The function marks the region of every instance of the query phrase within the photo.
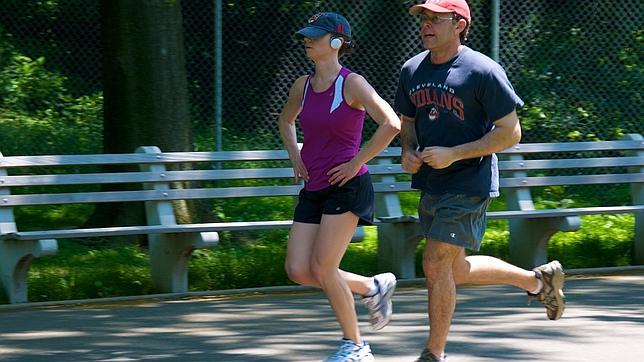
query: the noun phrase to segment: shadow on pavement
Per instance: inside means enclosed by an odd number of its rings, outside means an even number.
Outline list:
[[[324,296],[319,293],[293,293],[288,294],[189,299],[174,301],[151,301],[126,304],[72,306],[0,311],[0,361],[320,361],[337,347],[341,334]],[[465,287],[460,289],[448,345],[449,362],[468,361],[643,361],[644,355],[644,275],[568,280],[566,290],[568,305],[564,318],[558,321],[549,321],[538,301],[528,306],[525,294],[512,287]],[[370,332],[364,307],[356,302],[363,335],[370,343],[378,361],[413,361],[423,347],[427,333],[426,292],[420,288],[407,288],[398,290],[394,298],[394,320],[381,332]]]

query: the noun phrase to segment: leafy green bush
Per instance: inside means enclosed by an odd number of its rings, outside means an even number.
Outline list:
[[[0,64],[0,136],[1,152],[5,155],[32,154],[62,154],[95,153],[100,152],[102,141],[102,95],[99,93],[77,97],[73,97],[65,88],[66,77],[46,69],[44,58],[32,59],[16,53],[10,45],[0,45],[0,54],[7,57]]]

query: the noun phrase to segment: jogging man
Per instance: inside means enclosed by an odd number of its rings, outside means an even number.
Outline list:
[[[555,320],[561,317],[565,307],[563,289],[564,273],[558,260],[528,271],[489,256],[466,256],[464,248],[479,251],[486,224],[485,213],[492,197],[499,196],[497,159],[495,153],[517,144],[522,136],[516,109],[524,104],[516,94],[501,66],[486,56],[461,44],[467,37],[471,21],[470,9],[465,0],[429,0],[410,8],[410,13],[419,17],[422,44],[426,50],[408,60],[402,67],[394,108],[401,114],[402,124],[401,136],[403,169],[412,175],[412,187],[420,190],[419,215],[426,239],[423,262],[428,288],[429,335],[425,348],[417,361],[446,361],[445,350],[456,299],[456,284],[510,284],[527,291],[529,295],[544,304],[549,318]]]

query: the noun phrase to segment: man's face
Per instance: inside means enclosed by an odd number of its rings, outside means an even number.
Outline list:
[[[457,29],[458,21],[455,21],[454,13],[437,13],[427,10],[419,15],[420,23],[420,34],[424,48],[431,50],[437,50],[446,46],[459,39],[459,34]]]

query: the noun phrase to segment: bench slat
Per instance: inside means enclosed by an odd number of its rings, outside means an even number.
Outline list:
[[[502,151],[499,153],[510,154],[538,153],[561,152],[580,152],[603,151],[616,151],[639,150],[644,150],[644,142],[640,141],[603,141],[601,142],[577,142],[555,143],[526,143],[517,145]]]
[[[162,173],[148,172],[140,172],[76,174],[8,176],[4,177],[3,187],[20,186],[44,186],[48,185],[97,184],[132,183],[153,182],[199,181],[214,180],[260,179],[267,178],[289,178],[293,177],[293,172],[292,168],[258,168],[256,169],[240,169],[206,170],[167,171]]]
[[[597,184],[620,183],[629,183],[644,182],[644,174],[640,173],[633,173],[629,174],[614,174],[561,176],[542,176],[507,178],[500,178],[500,187],[520,187],[541,186],[564,185],[590,185]]]
[[[119,227],[93,228],[61,230],[36,231],[16,232],[0,235],[0,240],[34,240],[52,238],[100,237],[105,236],[117,236],[151,234],[165,234],[176,233],[217,231],[238,231],[262,229],[289,228],[292,224],[292,220],[286,220],[282,221],[234,222],[190,224],[164,225],[127,226]]]
[[[193,199],[214,199],[248,197],[293,196],[298,195],[302,185],[287,185],[283,186],[262,186],[190,189],[174,189],[162,191],[149,190],[131,191],[92,192],[74,193],[44,194],[4,195],[0,200],[0,207],[30,206],[75,203],[85,203],[124,202],[186,200]],[[374,183],[374,192],[386,192],[413,191],[408,181],[406,182],[382,183]]]
[[[148,190],[136,191],[85,192],[81,193],[39,194],[11,195],[4,195],[0,200],[0,207],[59,204],[73,203],[153,201],[191,199],[213,199],[247,197],[278,196],[297,196],[302,185],[285,185],[280,186],[227,187],[223,188],[177,189],[162,191]],[[584,184],[629,183],[644,182],[644,174],[619,174],[533,177],[505,178],[500,179],[501,187],[517,187]],[[374,182],[374,191],[378,193],[410,191],[414,191],[409,181],[399,182]]]
[[[567,159],[550,159],[528,160],[504,161],[499,161],[499,171],[522,171],[533,170],[577,168],[625,167],[636,166],[644,166],[644,157],[638,157],[613,157],[591,158]]]
[[[139,153],[127,154],[104,154],[82,155],[54,155],[32,156],[8,156],[0,159],[0,167],[19,167],[52,166],[88,165],[137,164],[178,163],[195,162],[255,161],[288,160],[288,153],[284,150],[261,150],[256,151],[232,151],[210,152],[172,152],[156,154]]]
[[[0,240],[34,240],[52,238],[68,238],[136,235],[145,234],[162,234],[196,232],[231,231],[238,231],[264,229],[289,228],[292,224],[292,220],[283,220],[279,221],[233,222],[166,225],[128,226],[120,227],[92,228],[62,230],[16,232],[0,235]],[[507,211],[497,211],[487,212],[487,218],[492,219],[509,219],[542,217],[542,218],[600,214],[610,214],[644,212],[644,205],[628,206],[594,207],[562,209]],[[415,222],[419,219],[415,216],[404,216],[400,217],[385,217],[376,219],[376,223],[397,222]]]
[[[644,150],[644,142],[638,141],[624,140],[626,141],[579,142],[547,143],[523,143],[504,150],[498,153],[505,154],[541,153],[572,152],[610,151],[631,151]],[[401,154],[401,147],[390,147],[381,153],[377,157],[399,157]]]
[[[4,196],[0,200],[0,206],[8,207],[17,206],[81,203],[127,202],[146,201],[157,201],[204,199],[274,196],[297,196],[302,186],[297,185],[289,186],[265,186],[197,189],[174,189],[163,191],[150,190],[132,191],[91,192],[77,193],[43,194],[8,195]]]
[[[73,165],[87,165],[138,164],[144,163],[153,164],[164,163],[254,161],[288,160],[288,153],[284,150],[253,150],[247,151],[195,152],[169,152],[157,154],[136,153],[130,154],[103,154],[81,155],[51,155],[29,156],[9,156],[0,158],[0,167],[66,166]],[[529,143],[521,144],[499,152],[506,154],[552,152],[576,152],[644,150],[644,141],[603,141],[599,142],[538,143]],[[400,147],[390,147],[378,155],[378,157],[399,157],[401,152]]]
[[[582,215],[609,214],[632,213],[639,213],[644,212],[644,205],[636,205],[634,206],[620,206],[598,207],[571,208],[561,209],[520,210],[493,211],[489,211],[485,214],[488,219],[504,219],[543,218],[562,217]],[[412,215],[406,215],[402,216],[382,217],[376,218],[382,223],[405,222],[418,222],[418,216]]]
[[[256,168],[253,169],[194,170],[176,171],[167,171],[162,173],[144,172],[102,173],[47,175],[28,175],[0,177],[0,183],[1,187],[28,186],[67,185],[96,184],[134,183],[151,182],[201,181],[212,180],[229,180],[262,179],[293,178],[293,168]],[[400,164],[392,164],[390,165],[368,165],[371,175],[392,174],[404,173]]]
[[[142,172],[70,174],[52,175],[28,175],[0,177],[0,183],[3,187],[28,186],[99,184],[158,182],[222,180],[289,178],[293,176],[292,168],[256,168],[251,169],[196,170],[174,171],[167,171],[162,173]],[[499,161],[499,167],[501,171],[519,171],[564,168],[630,167],[635,166],[644,166],[644,157],[605,157],[607,158],[582,159],[532,160],[510,161]],[[369,165],[369,171],[373,175],[405,174],[400,164],[380,164],[376,165]]]

